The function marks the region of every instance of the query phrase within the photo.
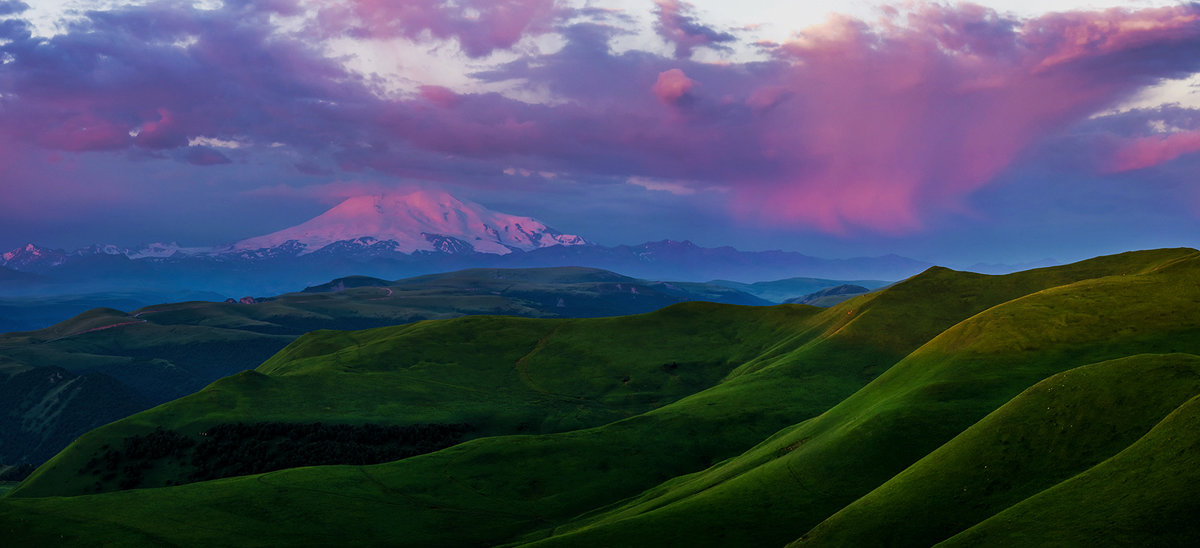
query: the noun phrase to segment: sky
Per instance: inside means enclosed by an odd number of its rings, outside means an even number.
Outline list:
[[[62,1],[0,0],[0,249],[31,243],[69,249],[96,243],[218,245],[297,225],[352,195],[432,187],[608,245],[671,239],[750,250],[782,249],[835,258],[893,253],[949,265],[1076,259],[1133,249],[1200,244],[1200,4],[1176,2],[1000,1],[965,3],[850,1],[830,12],[827,3],[759,0],[412,0]]]

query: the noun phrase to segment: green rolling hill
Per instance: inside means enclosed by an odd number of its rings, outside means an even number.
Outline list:
[[[17,544],[204,545],[392,545],[671,546],[1190,545],[1197,539],[1195,492],[1200,453],[1200,252],[1186,248],[1130,253],[998,277],[936,269],[824,310],[799,304],[763,308],[688,302],[643,315],[596,319],[459,318],[353,332],[316,331],[299,338],[257,368],[83,435],[0,501],[0,533]],[[258,471],[212,465],[211,447],[246,451],[244,460],[263,461]],[[301,457],[274,468],[271,446]],[[394,447],[363,438],[362,432],[386,432]],[[367,453],[380,455],[373,465],[354,458]]]
[[[648,312],[678,302],[701,300],[749,305],[771,304],[753,296],[716,285],[644,281],[597,269],[567,267],[531,269],[476,269],[394,281],[357,277],[341,279],[305,291],[249,302],[187,302],[147,306],[129,312],[101,307],[41,330],[0,334],[0,464],[42,463],[84,432],[146,408],[190,394],[219,378],[253,368],[306,332],[321,329],[361,329],[477,314],[498,314],[545,318],[611,316]]]

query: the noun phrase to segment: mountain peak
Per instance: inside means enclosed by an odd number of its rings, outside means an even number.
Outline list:
[[[579,245],[587,242],[579,236],[561,234],[535,219],[493,211],[479,204],[459,199],[447,193],[434,190],[419,190],[408,193],[361,195],[348,198],[319,216],[299,225],[270,234],[240,241],[233,245],[233,250],[250,250],[275,247],[292,240],[305,245],[304,253],[311,253],[335,242],[371,238],[381,241],[395,240],[397,252],[440,251],[438,243],[450,238],[464,242],[480,253],[507,254],[515,250],[529,250],[556,245]]]
[[[49,249],[40,247],[32,243],[26,245],[0,255],[0,265],[17,270],[24,270],[35,265],[46,266],[54,266],[62,263],[65,259],[65,251]]]

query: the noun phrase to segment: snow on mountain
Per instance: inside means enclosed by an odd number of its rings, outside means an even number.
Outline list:
[[[404,253],[419,251],[444,252],[477,252],[504,255],[515,249],[527,251],[557,245],[579,245],[588,243],[580,236],[562,234],[531,218],[496,212],[476,203],[460,200],[443,192],[424,190],[405,194],[369,195],[349,198],[326,212],[302,224],[273,233],[240,241],[232,245],[226,252],[248,251],[273,248],[292,242],[305,246],[301,254],[311,253],[336,242],[351,241],[394,242],[393,251]]]
[[[30,243],[23,247],[4,253],[0,255],[0,265],[11,269],[24,271],[33,268],[45,268],[60,265],[66,260],[66,254],[62,251],[42,248]]]
[[[205,254],[213,251],[213,248],[201,247],[183,247],[174,242],[168,243],[162,243],[156,242],[145,245],[138,249],[132,250],[127,250],[125,254],[131,259],[152,258],[167,258],[177,254],[184,255],[196,255]]]
[[[131,250],[110,244],[96,244],[76,250],[71,254],[78,256],[101,255],[127,255]]]

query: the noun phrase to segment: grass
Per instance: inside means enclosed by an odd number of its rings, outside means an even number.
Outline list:
[[[1113,457],[1069,479],[1023,501],[949,539],[943,546],[1003,546],[1026,545],[1051,546],[1107,545],[1190,546],[1200,537],[1200,526],[1195,518],[1200,508],[1194,490],[1200,482],[1200,462],[1196,449],[1200,444],[1200,397],[1193,397],[1167,416],[1144,436]]]
[[[632,543],[783,544],[796,538],[891,478],[1030,386],[1055,373],[1102,360],[1155,351],[1200,351],[1200,312],[1194,252],[1158,254],[1153,261],[1130,265],[1126,255],[1075,265],[1076,273],[1093,273],[1104,263],[1118,267],[1115,274],[1046,289],[994,306],[941,333],[858,392],[820,416],[790,428],[735,459],[695,475],[679,478],[606,511],[551,530],[544,545],[600,546]],[[1049,329],[1041,320],[1046,316],[1074,318],[1069,324]],[[1046,278],[1064,280],[1065,269],[1048,269]],[[927,287],[947,286],[934,278]],[[992,284],[992,290],[1003,290],[1006,283]],[[1026,274],[996,280],[1030,278]]]
[[[682,301],[705,300],[762,306],[768,302],[720,286],[647,282],[596,269],[567,267],[534,269],[479,269],[387,282],[385,287],[352,287],[343,291],[293,293],[253,304],[214,302],[186,302],[150,306],[129,312],[108,308],[94,309],[43,330],[0,334],[0,363],[30,368],[55,367],[67,370],[46,371],[44,376],[104,375],[125,386],[119,391],[95,389],[86,397],[66,400],[67,414],[46,410],[60,404],[47,387],[42,390],[44,405],[33,401],[20,408],[4,407],[5,414],[22,417],[14,425],[0,430],[0,462],[43,462],[85,431],[142,409],[194,393],[213,381],[257,366],[304,333],[322,329],[362,329],[478,314],[500,314],[534,317],[590,317],[643,313]],[[64,415],[84,417],[83,421],[60,421]]]
[[[87,434],[0,502],[0,532],[20,543],[101,539],[116,545],[306,544],[615,546],[710,545],[928,545],[939,542],[995,545],[1172,542],[1194,538],[1196,408],[1200,374],[1200,252],[1185,249],[1130,253],[998,277],[934,269],[901,283],[824,310],[801,306],[750,308],[694,303],[629,318],[539,320],[488,317],[432,322],[360,332],[317,332],[301,338],[253,372],[225,379],[196,394]],[[307,467],[180,486],[82,495],[72,473],[104,443],[157,426],[187,430],[240,416],[276,420],[394,421],[463,418],[486,426],[480,437],[440,451],[379,465]]]
[[[1200,357],[1188,354],[1144,354],[1071,369],[1039,382],[887,482],[822,522],[795,545],[856,546],[882,542],[894,546],[930,546],[939,543],[1011,506],[1086,471],[1130,446],[1179,406],[1200,392]]]
[[[688,303],[646,315],[619,319],[553,320],[489,317],[471,317],[356,332],[316,332],[301,338],[259,368],[220,381],[195,394],[86,434],[42,468],[17,492],[29,496],[81,494],[95,479],[75,473],[106,446],[160,426],[194,436],[216,423],[265,421],[415,424],[420,423],[465,423],[474,426],[476,435],[560,432],[590,427],[641,414],[718,383],[731,369],[773,339],[772,334],[814,314],[810,307],[778,307],[766,313],[754,308]],[[171,476],[165,468],[147,474],[161,485],[185,479]],[[654,326],[670,343],[655,343],[646,336],[648,326]],[[120,483],[120,475],[101,486],[107,490]]]

